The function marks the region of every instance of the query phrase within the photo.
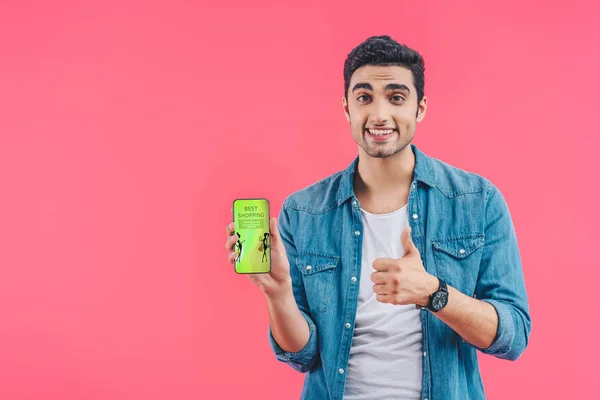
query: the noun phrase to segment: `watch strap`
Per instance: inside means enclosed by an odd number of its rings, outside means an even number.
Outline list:
[[[436,312],[440,310],[434,310],[432,303],[433,303],[433,299],[436,294],[440,292],[445,293],[447,297],[448,293],[447,285],[445,282],[438,277],[439,285],[439,287],[437,291],[430,295],[429,302],[426,308],[432,312]]]

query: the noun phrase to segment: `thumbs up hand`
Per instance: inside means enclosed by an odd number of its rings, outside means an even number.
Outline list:
[[[396,305],[403,305],[414,304],[418,306],[428,306],[429,296],[439,288],[439,282],[437,278],[427,272],[423,266],[419,251],[412,241],[410,226],[407,226],[400,237],[404,251],[404,255],[401,259],[385,258],[376,259],[373,263],[373,267],[376,271],[371,274],[371,280],[374,284],[373,290],[376,295],[376,300],[382,303],[388,303]]]

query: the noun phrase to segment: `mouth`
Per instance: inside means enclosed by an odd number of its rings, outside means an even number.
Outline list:
[[[384,141],[393,136],[396,131],[396,129],[389,128],[377,129],[372,129],[369,128],[365,129],[365,133],[366,132],[368,137],[369,137],[375,141]]]

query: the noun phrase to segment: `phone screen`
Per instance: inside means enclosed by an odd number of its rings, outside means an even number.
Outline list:
[[[235,269],[237,273],[247,274],[254,273],[270,273],[271,259],[270,230],[270,210],[268,199],[236,199],[233,203],[233,220],[235,224],[235,233],[239,236],[234,246],[234,250],[237,255],[235,262]]]

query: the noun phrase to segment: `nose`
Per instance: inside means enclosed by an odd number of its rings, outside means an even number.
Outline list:
[[[385,125],[389,118],[389,105],[387,101],[383,100],[377,100],[372,103],[373,105],[371,112],[371,120],[374,125]]]

